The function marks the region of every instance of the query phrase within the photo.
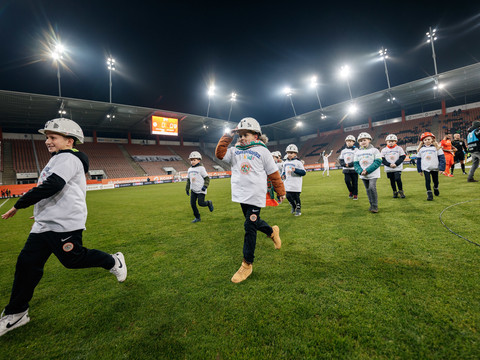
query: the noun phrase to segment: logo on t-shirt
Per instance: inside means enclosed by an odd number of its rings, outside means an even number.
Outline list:
[[[240,166],[241,173],[245,174],[245,175],[249,174],[249,173],[251,170],[251,165],[247,162],[243,162]]]
[[[426,160],[429,161],[433,158],[429,155],[426,155]]]

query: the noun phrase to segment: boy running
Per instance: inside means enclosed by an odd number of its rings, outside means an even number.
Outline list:
[[[205,168],[201,162],[202,158],[201,154],[197,151],[193,151],[189,156],[191,166],[188,170],[188,177],[186,187],[186,192],[187,196],[190,195],[190,202],[195,218],[190,222],[195,223],[201,221],[200,214],[196,205],[197,201],[199,206],[204,207],[208,206],[211,213],[214,209],[212,201],[205,201],[205,197],[210,180]]]
[[[406,155],[402,147],[397,145],[397,136],[393,134],[389,134],[386,138],[387,147],[381,150],[382,161],[386,175],[390,179],[390,183],[393,191],[393,198],[405,198],[403,190],[403,185],[401,179],[401,175],[403,168],[403,162],[406,157]],[[396,190],[398,185],[398,191]]]
[[[418,149],[417,166],[417,170],[421,175],[425,177],[425,184],[427,192],[427,201],[433,201],[433,196],[431,188],[431,179],[433,180],[435,196],[439,196],[439,188],[438,190],[439,182],[438,175],[439,171],[444,171],[446,166],[444,153],[441,146],[435,141],[435,137],[431,132],[426,132],[421,135],[420,139],[421,141]]]
[[[297,146],[293,144],[287,145],[286,152],[288,157],[286,161],[284,162],[282,172],[282,180],[283,178],[286,192],[286,197],[291,206],[291,213],[297,216],[301,216],[301,205],[300,196],[302,189],[302,177],[306,175],[303,163],[297,158],[298,150]]]
[[[276,249],[280,249],[281,243],[278,226],[271,226],[260,218],[261,207],[266,207],[267,179],[271,181],[279,198],[279,203],[285,199],[285,189],[276,165],[271,154],[266,147],[267,137],[262,135],[261,128],[256,119],[248,117],[241,120],[234,131],[240,138],[234,147],[228,147],[234,137],[230,134],[224,134],[217,145],[215,153],[217,158],[231,164],[231,171],[232,201],[240,203],[245,219],[244,226],[245,230],[243,252],[243,259],[240,269],[233,275],[231,282],[238,283],[243,281],[251,275],[255,249],[257,231],[263,232],[273,240]]]
[[[3,219],[11,218],[21,209],[34,205],[34,223],[26,243],[17,260],[15,275],[9,304],[5,308],[0,321],[0,336],[13,329],[26,324],[30,321],[28,314],[30,301],[35,288],[42,278],[44,266],[52,252],[66,268],[74,269],[94,267],[102,267],[114,274],[119,282],[124,282],[128,274],[123,254],[119,252],[113,255],[83,247],[82,236],[87,216],[86,198],[86,180],[85,175],[88,171],[88,159],[86,155],[73,148],[76,142],[83,143],[84,137],[81,127],[70,119],[58,118],[47,122],[39,132],[46,135],[46,146],[52,157],[40,174],[38,185],[21,197],[11,209],[2,215]]]
[[[344,180],[346,185],[349,192],[349,198],[354,200],[358,200],[358,175],[354,168],[354,155],[357,150],[355,146],[355,137],[352,135],[348,135],[345,140],[346,146],[341,152],[339,159],[340,164],[343,168]]]

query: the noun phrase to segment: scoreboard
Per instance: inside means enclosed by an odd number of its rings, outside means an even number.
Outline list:
[[[151,133],[154,135],[178,136],[178,118],[171,118],[156,116],[152,116],[151,127]]]

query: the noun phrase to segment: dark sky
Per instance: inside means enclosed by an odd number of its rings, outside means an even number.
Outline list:
[[[56,68],[42,46],[54,32],[68,49],[67,69],[61,68],[62,96],[103,101],[109,101],[108,74],[105,63],[106,56],[111,53],[117,61],[117,71],[113,76],[113,102],[204,115],[208,104],[207,90],[211,81],[215,81],[216,95],[211,102],[210,117],[226,119],[230,110],[229,95],[234,89],[238,94],[238,102],[234,104],[231,120],[236,121],[245,116],[255,116],[263,125],[293,116],[290,102],[280,91],[287,85],[294,89],[293,101],[298,114],[318,109],[316,93],[307,86],[312,73],[320,77],[319,95],[324,106],[349,99],[347,84],[337,77],[339,66],[349,64],[353,71],[350,83],[354,97],[387,88],[383,64],[378,58],[378,50],[383,46],[389,50],[388,68],[392,86],[425,77],[434,73],[431,47],[425,43],[428,26],[437,27],[438,37],[435,47],[439,73],[474,63],[480,59],[480,1],[383,1],[373,2],[323,1],[227,2],[219,3],[171,1],[55,1],[0,0],[0,89],[54,95],[58,94]]]

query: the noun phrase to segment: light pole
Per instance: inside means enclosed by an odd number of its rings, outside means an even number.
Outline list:
[[[57,77],[58,81],[59,97],[61,97],[61,80],[60,69],[61,61],[63,58],[63,53],[65,52],[65,48],[62,44],[58,43],[55,47],[55,49],[53,50],[51,55],[57,65]]]
[[[228,117],[228,121],[230,121],[230,119],[232,111],[233,104],[236,100],[237,94],[234,92],[231,93],[230,102],[230,108]]]
[[[345,65],[340,68],[340,76],[345,79],[346,79],[350,97],[351,100],[353,100],[353,98],[349,82],[350,69],[348,65]]]
[[[383,47],[382,48],[379,52],[380,58],[383,60],[385,71],[388,87],[389,91],[391,89],[390,80],[389,81],[389,76],[386,59],[388,58],[387,49]]]
[[[310,86],[314,88],[315,90],[315,91],[319,105],[321,111],[323,111],[323,109],[318,92],[317,86],[318,88],[317,76],[312,76]]]
[[[213,86],[215,85],[211,85],[209,88],[208,93],[208,104],[206,117],[210,116],[209,115],[209,112],[211,100],[211,98],[214,94],[215,87]]]
[[[427,43],[431,43],[432,52],[433,62],[434,62],[435,78],[437,81],[437,77],[438,73],[437,70],[436,57],[434,45],[434,41],[437,40],[436,33],[436,29],[431,30],[433,29],[430,26],[429,28],[429,32],[426,33],[428,40],[427,38]]]
[[[292,97],[292,91],[289,87],[285,87],[283,92],[290,100],[291,105],[296,119],[297,115],[293,102]]]
[[[110,56],[107,60],[107,67],[109,71],[109,102],[112,103],[112,71],[115,71],[115,59]]]

